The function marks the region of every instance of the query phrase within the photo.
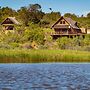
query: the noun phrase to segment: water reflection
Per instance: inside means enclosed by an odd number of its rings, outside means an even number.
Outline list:
[[[0,90],[90,90],[90,65],[88,64],[1,64],[0,67]]]

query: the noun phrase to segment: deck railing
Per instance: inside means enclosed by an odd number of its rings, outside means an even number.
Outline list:
[[[51,35],[55,35],[66,34],[68,35],[70,33],[66,32],[51,32]]]
[[[66,32],[51,32],[51,35],[79,35],[83,33],[78,33]]]

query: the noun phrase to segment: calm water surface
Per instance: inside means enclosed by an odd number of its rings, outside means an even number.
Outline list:
[[[0,90],[90,90],[90,64],[67,64],[61,63],[63,64],[0,64]]]

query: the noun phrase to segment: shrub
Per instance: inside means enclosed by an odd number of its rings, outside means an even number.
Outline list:
[[[21,48],[29,49],[33,48],[31,47],[31,43],[28,42],[20,45]]]
[[[57,39],[57,43],[60,49],[69,49],[67,48],[71,47],[71,41],[72,43],[71,39],[66,37],[62,37],[62,38]]]
[[[31,42],[34,41],[39,44],[44,44],[44,33],[42,28],[36,27],[34,27],[30,29],[28,28],[25,32],[25,36],[27,39],[27,40]]]
[[[90,46],[85,46],[84,49],[84,51],[90,51]]]
[[[11,43],[8,45],[10,45],[14,48],[19,47],[19,43],[13,42],[15,43]]]
[[[0,48],[5,49],[11,49],[12,48],[9,44],[5,43],[0,43]]]

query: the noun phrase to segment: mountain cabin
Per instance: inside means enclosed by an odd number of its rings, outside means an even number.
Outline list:
[[[51,33],[51,37],[52,35],[53,39],[57,39],[57,38],[66,36],[72,38],[73,38],[74,35],[75,37],[78,36],[82,35],[84,38],[84,34],[78,26],[76,21],[75,21],[70,18],[64,17],[63,16],[54,24],[53,24],[51,28],[54,29],[55,32],[53,33]]]
[[[20,25],[20,23],[14,18],[16,17],[9,17],[5,19],[1,24],[3,27],[3,31],[10,30],[14,30],[15,29],[14,25]]]

